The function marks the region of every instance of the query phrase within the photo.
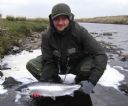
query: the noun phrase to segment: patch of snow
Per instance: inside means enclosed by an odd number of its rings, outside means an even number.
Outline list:
[[[3,79],[7,77],[12,77],[19,81],[20,81],[25,84],[26,83],[33,82],[31,81],[36,81],[36,79],[31,75],[29,71],[27,71],[26,67],[26,63],[31,59],[36,57],[41,54],[41,51],[39,50],[35,50],[32,52],[22,51],[21,53],[14,55],[4,56],[6,57],[2,60],[3,64],[6,63],[8,63],[9,67],[11,67],[11,69],[7,70],[2,70],[2,72],[4,75],[0,80],[0,84],[2,84],[4,81]],[[2,85],[1,85],[0,86],[0,94],[6,93],[8,91],[4,89]]]
[[[113,66],[114,69],[120,70],[124,70],[124,68],[120,66]]]
[[[104,73],[100,79],[98,83],[104,86],[109,87],[115,87],[113,88],[118,89],[118,86],[121,84],[119,82],[123,80],[124,80],[124,75],[119,72],[119,71],[111,67],[109,66],[111,65],[107,65],[106,69]]]
[[[20,93],[19,95],[18,93],[15,98],[15,102],[19,103],[19,101],[21,97]]]
[[[0,87],[0,94],[3,94],[7,92],[7,90],[3,88],[5,87],[1,86]]]
[[[9,67],[11,67],[11,69],[7,70],[5,70],[3,71],[4,77],[8,77],[10,76],[18,80],[21,80],[23,76],[23,80],[25,78],[29,78],[35,80],[35,78],[28,72],[30,71],[27,71],[26,67],[26,63],[31,59],[36,57],[41,54],[41,51],[39,50],[35,50],[32,52],[22,51],[22,52],[16,55],[11,55],[7,56],[3,59],[3,63],[8,63]],[[20,81],[22,82],[26,83],[24,81]]]
[[[63,75],[59,75],[61,78],[63,82],[63,83],[70,84],[76,82],[74,80],[76,76],[77,75],[70,74],[65,75],[67,76]]]

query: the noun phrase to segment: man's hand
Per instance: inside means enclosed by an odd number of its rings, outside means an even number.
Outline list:
[[[90,94],[93,90],[94,86],[91,82],[87,81],[82,81],[79,83],[83,86],[80,88],[80,91],[85,92],[83,93]]]

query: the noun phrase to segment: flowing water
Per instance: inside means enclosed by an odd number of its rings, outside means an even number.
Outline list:
[[[99,41],[102,40],[106,42],[113,43],[113,44],[119,46],[117,47],[122,48],[126,50],[127,52],[128,50],[128,25],[124,25],[110,24],[106,24],[90,23],[79,23],[86,28],[89,32],[94,32],[98,34],[99,35],[103,34],[104,33],[110,33],[113,35],[108,37],[108,36],[101,37],[103,36],[99,37],[95,38]]]

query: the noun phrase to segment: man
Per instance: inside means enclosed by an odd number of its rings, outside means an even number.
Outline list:
[[[30,60],[27,64],[27,68],[39,81],[58,82],[62,82],[58,74],[66,74],[71,73],[76,75],[75,82],[81,84],[82,86],[79,93],[80,94],[82,95],[83,101],[87,101],[85,99],[91,100],[89,95],[92,91],[94,86],[95,86],[102,75],[106,67],[107,61],[107,57],[104,50],[103,49],[97,41],[89,34],[87,30],[74,21],[74,16],[71,12],[70,8],[67,4],[61,3],[54,6],[50,15],[49,16],[50,25],[48,29],[42,35],[42,43],[41,47],[42,52],[42,56],[40,56],[35,59]],[[81,99],[79,99],[80,96],[75,91],[74,95],[75,95],[77,99],[76,100],[78,104],[81,103]],[[91,101],[90,101],[89,106],[92,106]],[[37,96],[39,95],[34,95]]]

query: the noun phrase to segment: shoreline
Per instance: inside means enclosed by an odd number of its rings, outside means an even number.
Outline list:
[[[110,24],[117,24],[124,25],[128,25],[128,15],[121,15],[117,16],[105,16],[90,18],[80,18],[75,20],[79,22],[93,23],[97,23]]]

